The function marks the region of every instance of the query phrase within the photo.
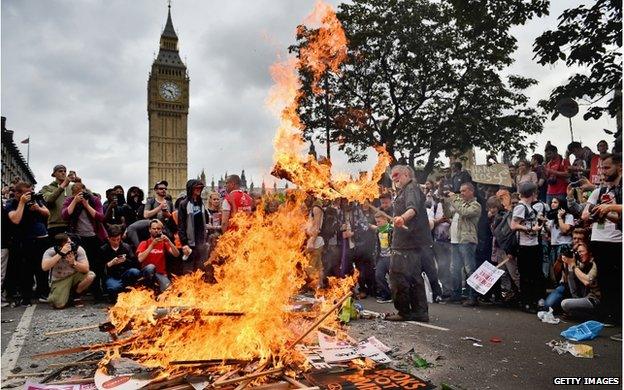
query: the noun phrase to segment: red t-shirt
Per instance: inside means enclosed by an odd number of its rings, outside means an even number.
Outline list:
[[[548,181],[547,194],[550,195],[562,194],[566,194],[567,190],[568,182],[567,178],[558,177],[548,174],[548,179],[555,177],[556,179],[555,183],[551,184],[549,179]],[[564,159],[559,156],[559,157],[548,162],[546,166],[549,170],[561,172],[568,172],[568,168],[570,164],[568,160]]]
[[[252,208],[253,200],[250,195],[240,190],[235,190],[226,195],[225,199],[228,204],[225,209],[230,211],[230,217],[238,211],[243,211],[248,213],[252,213]]]
[[[170,244],[166,241],[162,241],[155,244],[153,248],[146,258],[142,263],[142,267],[149,264],[154,264],[156,268],[155,271],[157,273],[167,275],[166,266],[166,262],[165,251],[170,251]],[[148,239],[148,240],[141,242],[137,248],[136,252],[138,257],[138,254],[145,251],[149,245],[153,240],[152,238]]]

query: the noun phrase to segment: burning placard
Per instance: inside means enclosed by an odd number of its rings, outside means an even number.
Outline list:
[[[306,375],[307,379],[323,389],[340,390],[356,390],[385,389],[392,388],[398,390],[404,389],[409,390],[417,389],[422,390],[436,389],[431,383],[410,374],[389,368],[382,369],[360,370],[354,370],[338,373],[313,373]]]
[[[482,263],[482,264],[467,280],[468,285],[474,289],[474,290],[483,295],[487,293],[498,280],[505,272],[490,263],[486,261]]]

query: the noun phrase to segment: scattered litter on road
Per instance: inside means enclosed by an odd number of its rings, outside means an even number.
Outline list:
[[[432,366],[432,364],[422,357],[415,353],[412,358],[414,366],[418,368],[427,368],[431,366]]]
[[[24,387],[24,390],[98,390],[94,383],[76,384],[70,384],[72,383],[55,385],[51,384],[45,384],[39,383],[27,382]]]
[[[597,337],[602,330],[604,326],[602,323],[596,321],[590,320],[578,325],[573,326],[561,332],[561,336],[567,339],[572,341],[576,341],[591,340]]]
[[[552,348],[556,352],[560,355],[564,354],[567,352],[571,354],[576,357],[589,358],[594,358],[593,350],[592,346],[587,345],[583,344],[574,344],[564,341],[550,340],[546,345]]]
[[[501,343],[502,341],[501,337],[493,336],[490,338],[490,342],[495,343]]]
[[[14,319],[8,319],[6,320],[1,320],[0,322],[3,323],[9,323],[14,322]]]
[[[383,317],[382,313],[377,312],[369,310],[364,309],[359,312],[359,317],[362,319],[372,319],[383,318]]]
[[[480,343],[483,341],[479,339],[474,337],[469,336],[466,336],[461,338],[461,339],[464,340],[472,341],[476,343]]]
[[[537,317],[543,322],[551,324],[558,324],[560,321],[560,319],[554,317],[553,311],[552,307],[547,311],[540,311],[537,313]]]
[[[483,347],[483,345],[475,342],[475,343],[472,344],[473,346],[478,347]]]

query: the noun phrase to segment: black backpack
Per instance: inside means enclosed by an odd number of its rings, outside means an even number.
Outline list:
[[[508,211],[494,223],[493,230],[493,236],[495,237],[497,245],[508,254],[516,254],[519,247],[518,235],[517,232],[511,229],[511,221],[513,217],[513,211]]]
[[[322,224],[319,235],[322,237],[326,244],[327,244],[330,239],[337,236],[337,235],[340,230],[341,224],[339,218],[338,211],[334,207],[328,206],[323,212]]]

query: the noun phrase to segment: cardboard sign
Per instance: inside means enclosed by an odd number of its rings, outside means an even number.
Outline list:
[[[474,289],[474,290],[483,295],[486,294],[504,273],[504,271],[497,268],[492,264],[487,261],[485,261],[467,280],[468,285]]]
[[[317,335],[322,356],[326,363],[334,363],[343,362],[362,357],[367,357],[378,363],[384,364],[392,361],[384,352],[382,349],[390,350],[378,340],[374,338],[371,340],[367,339],[359,342],[356,346],[347,341],[338,339],[317,331]]]
[[[157,371],[145,368],[138,363],[130,359],[124,358],[120,358],[110,362],[106,370],[100,366],[96,372],[94,378],[95,384],[99,390],[132,390],[141,388],[154,381],[158,375]]]
[[[509,172],[509,167],[505,164],[493,164],[491,165],[476,165],[470,169],[471,176],[474,182],[495,185],[500,185],[508,187],[512,187],[512,179]]]
[[[337,373],[312,373],[306,375],[306,379],[323,389],[334,390],[380,390],[390,388],[397,390],[403,389],[410,390],[422,390],[435,389],[435,386],[428,382],[411,374],[388,368],[379,368],[365,371],[357,370],[353,370]]]

